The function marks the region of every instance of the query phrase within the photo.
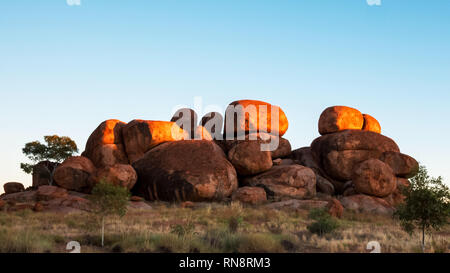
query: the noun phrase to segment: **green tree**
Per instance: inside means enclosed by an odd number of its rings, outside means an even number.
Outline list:
[[[102,231],[101,238],[101,242],[102,248],[104,245],[105,218],[112,215],[117,215],[122,217],[126,214],[127,210],[127,206],[130,195],[128,189],[124,187],[111,184],[104,180],[103,180],[94,186],[94,187],[89,198],[91,202],[92,208],[93,213],[101,219]]]
[[[434,178],[430,177],[425,166],[420,166],[418,174],[410,180],[411,185],[402,189],[402,192],[405,197],[405,202],[397,207],[395,215],[400,221],[402,228],[411,235],[416,228],[422,231],[422,250],[424,253],[425,247],[425,233],[434,230],[438,230],[443,226],[447,224],[450,210],[450,194],[449,189],[443,182],[442,177]]]
[[[59,163],[72,156],[79,151],[76,144],[73,140],[66,136],[60,137],[56,135],[50,136],[44,136],[45,144],[38,141],[29,142],[25,144],[25,146],[22,150],[25,155],[33,162],[31,163],[21,163],[20,166],[23,171],[29,174],[33,173],[33,169],[36,164],[42,161],[48,161],[54,163]],[[50,180],[50,186],[53,181],[53,173],[55,168],[50,169],[48,165],[42,166],[46,168],[49,174]]]

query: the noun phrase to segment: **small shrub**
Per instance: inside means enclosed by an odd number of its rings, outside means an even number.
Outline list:
[[[228,222],[228,226],[229,230],[231,233],[235,233],[237,232],[239,227],[242,223],[244,218],[240,217],[233,216],[229,218]]]
[[[325,234],[333,232],[334,230],[338,228],[338,223],[335,219],[331,217],[325,209],[312,209],[309,214],[308,216],[311,220],[312,219],[316,221],[312,223],[307,226],[307,228],[310,232],[318,235],[321,236]]]
[[[192,235],[195,229],[195,226],[191,223],[187,223],[183,225],[177,224],[172,226],[171,229],[171,233],[176,235],[179,237],[183,237],[188,235]]]

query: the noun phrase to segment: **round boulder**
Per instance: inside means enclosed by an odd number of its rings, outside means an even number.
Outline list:
[[[399,148],[393,140],[380,134],[368,131],[354,130],[347,130],[341,132],[325,135],[315,139],[311,145],[311,149],[314,161],[318,163],[322,170],[329,176],[334,179],[344,182],[350,180],[354,169],[357,164],[368,159],[374,158],[378,159],[386,151],[399,152]]]
[[[271,153],[270,151],[262,151],[262,141],[245,141],[239,143],[232,148],[228,153],[228,158],[232,164],[236,169],[237,173],[241,175],[254,175],[269,170],[273,165]]]
[[[356,166],[353,173],[352,178],[355,188],[357,192],[366,194],[378,197],[385,197],[391,194],[395,191],[397,184],[397,180],[392,170],[388,165],[377,159],[370,159],[363,162]]]
[[[185,140],[183,141],[167,142],[156,147],[147,152],[144,157],[137,161],[133,165],[138,175],[138,180],[133,190],[136,195],[144,196],[148,200],[179,201],[202,201],[221,200],[225,197],[229,197],[237,188],[238,184],[236,171],[226,157],[221,148],[212,141],[201,140],[197,141],[193,140]]]
[[[286,115],[280,107],[262,101],[252,100],[240,100],[231,103],[226,110],[224,134],[229,138],[238,135],[242,135],[249,133],[266,132],[280,137],[284,135],[288,128],[289,124]]]
[[[165,142],[181,140],[190,138],[189,137],[188,133],[182,129],[174,122],[158,121],[133,120],[123,128],[123,136],[126,153],[131,164],[143,157],[146,152],[160,144]]]
[[[121,186],[131,190],[135,184],[137,180],[137,175],[135,169],[131,165],[121,164],[115,164],[117,165],[103,167],[105,168],[98,169],[92,174],[89,180],[92,188],[98,183],[103,181],[117,186]]]
[[[350,107],[342,106],[335,106],[327,108],[323,111],[319,119],[319,134],[324,135],[334,133],[345,130],[351,129],[362,130],[364,122],[364,118],[361,112],[356,109]]]
[[[267,201],[267,198],[266,193],[264,189],[259,187],[241,187],[243,188],[238,188],[238,189],[234,194],[233,192],[232,199],[234,201],[239,201],[243,203],[255,205],[263,203]]]
[[[60,165],[56,169],[54,175],[54,180],[57,185],[65,189],[73,191],[84,192],[88,192],[90,188],[89,181],[88,181],[91,174],[95,172],[96,169],[92,162],[87,157],[79,156],[75,156],[67,159]]]

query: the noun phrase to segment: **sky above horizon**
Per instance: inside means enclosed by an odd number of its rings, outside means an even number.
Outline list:
[[[17,181],[31,186],[31,176],[20,171],[20,162],[28,162],[21,151],[25,143],[54,134],[69,136],[75,140],[82,152],[89,134],[104,120],[114,118],[127,122],[137,118],[151,120],[169,120],[178,106],[200,104],[204,115],[213,105],[224,111],[229,102],[240,99],[254,99],[266,101],[282,107],[291,123],[286,136],[294,148],[308,146],[319,135],[317,125],[320,114],[327,106],[342,105],[354,107],[377,118],[381,124],[383,133],[396,141],[402,152],[411,155],[427,167],[433,176],[443,176],[446,183],[450,184],[449,156],[450,112],[450,1],[442,0],[430,1],[382,0],[379,5],[369,5],[366,0],[338,1],[238,0],[180,0],[122,1],[80,0],[80,5],[71,5],[65,0],[33,1],[0,1],[0,122],[3,127],[0,134],[0,193],[4,182]]]

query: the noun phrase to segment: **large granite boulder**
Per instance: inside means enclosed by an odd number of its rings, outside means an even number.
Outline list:
[[[123,143],[122,130],[127,124],[123,122],[115,119],[111,119],[103,122],[95,129],[88,139],[83,156],[89,158],[95,166],[100,168],[117,164],[128,164],[128,160]]]
[[[364,122],[364,118],[362,114],[359,110],[350,107],[342,106],[335,106],[327,108],[323,111],[319,119],[319,134],[324,135],[350,129],[361,130],[363,127]]]
[[[201,201],[222,200],[226,197],[230,197],[233,192],[237,189],[238,185],[237,175],[235,169],[227,159],[221,148],[212,141],[201,140],[197,141],[193,140],[184,140],[186,141],[167,142],[156,147],[147,152],[144,157],[132,164],[138,175],[138,180],[133,190],[135,194],[143,196],[148,200],[181,201]]]
[[[316,177],[313,171],[309,168],[295,164],[293,165],[286,165],[274,166],[269,170],[253,177],[248,177],[242,180],[244,185],[256,187],[262,187],[265,189],[268,196],[277,199],[284,198],[305,199],[314,197],[316,193]]]
[[[97,169],[89,179],[91,189],[97,184],[103,181],[104,182],[112,184],[117,186],[121,186],[131,190],[135,184],[137,180],[137,175],[134,169],[131,165],[121,164],[117,164],[112,166],[105,166],[107,167]]]
[[[284,135],[288,128],[289,124],[285,114],[281,108],[262,101],[252,100],[240,100],[231,103],[226,110],[225,119],[225,124],[224,133],[227,138],[249,133],[266,132],[280,137]]]
[[[94,164],[87,157],[79,156],[75,156],[67,159],[60,165],[56,168],[54,175],[54,180],[57,185],[65,189],[73,191],[82,192],[90,192],[90,187],[89,178],[96,170]]]
[[[379,158],[384,152],[399,152],[399,148],[393,140],[387,137],[377,133],[369,131],[353,130],[346,130],[341,132],[325,135],[315,139],[311,145],[311,150],[315,161],[319,164],[320,168],[326,172],[332,178],[344,182],[350,180],[355,166],[359,163],[368,159],[375,158]]]
[[[392,170],[388,165],[377,159],[369,159],[358,164],[353,171],[352,178],[355,188],[357,192],[373,196],[381,197],[385,197],[391,194],[395,191],[397,184],[397,179],[394,174]]]
[[[245,141],[239,143],[232,148],[228,153],[228,159],[236,169],[237,173],[240,175],[254,175],[269,170],[273,165],[271,153],[270,151],[262,151],[261,149],[262,141]]]
[[[188,133],[182,129],[174,122],[158,121],[134,120],[125,126],[122,130],[125,148],[130,163],[133,163],[143,157],[146,152],[160,144],[166,142],[188,139],[189,137]]]

